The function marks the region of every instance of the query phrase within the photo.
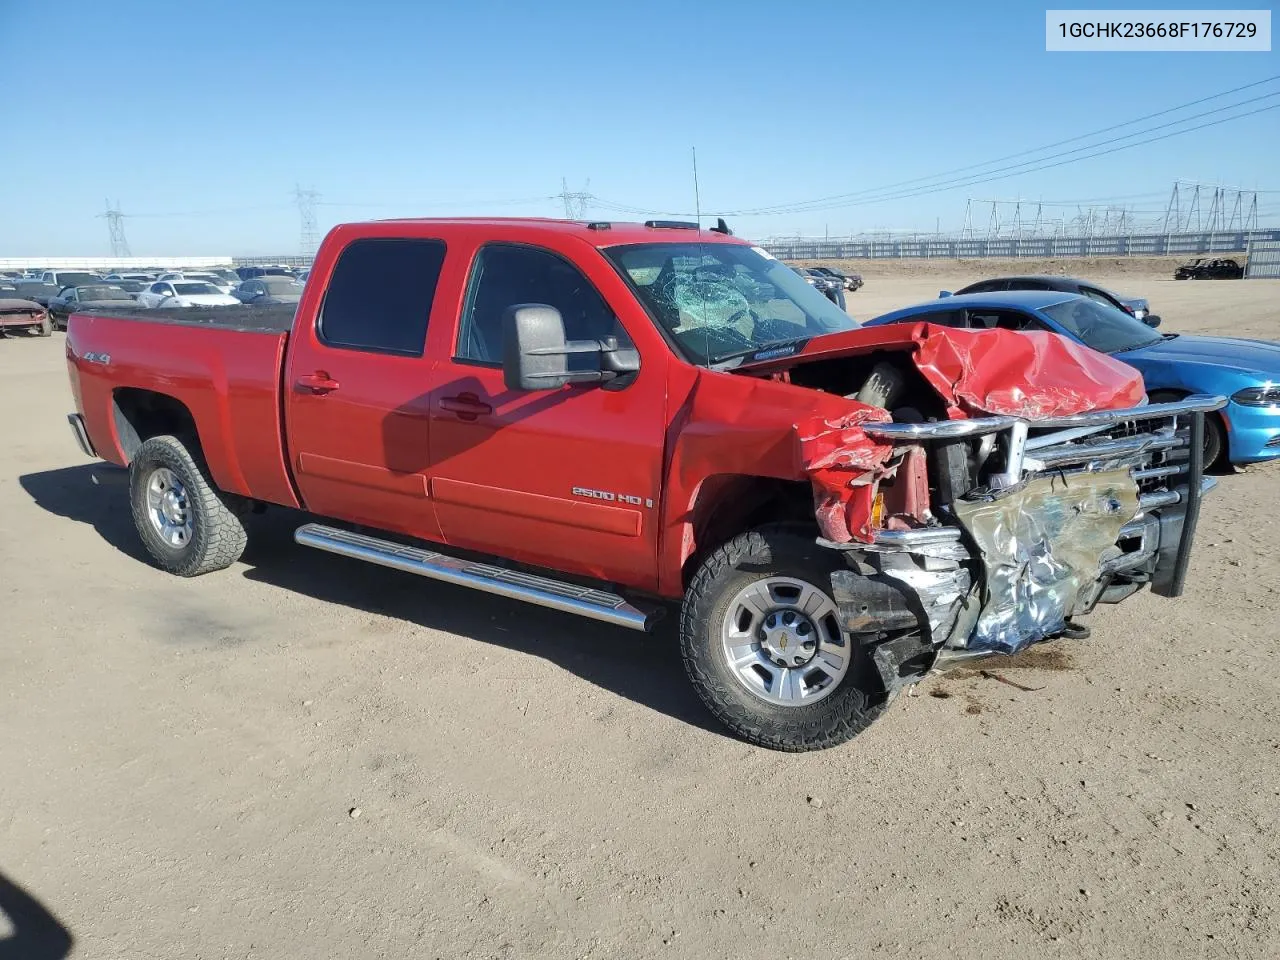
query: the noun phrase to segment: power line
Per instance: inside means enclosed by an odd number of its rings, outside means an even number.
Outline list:
[[[420,209],[427,207],[451,207],[510,206],[552,201],[561,199],[561,193],[532,197],[486,200],[440,200],[426,201],[360,202],[343,200],[339,201],[318,201],[316,206],[356,208],[393,208],[401,210],[408,208]]]
[[[928,185],[920,188],[846,200],[817,206],[790,208],[765,208],[713,211],[711,215],[728,216],[762,216],[792,213],[804,213],[866,205],[896,200],[910,199],[935,193],[1006,179],[1010,176],[1041,171],[1142,146],[1279,108],[1279,103],[1216,120],[1210,121],[1130,143],[1126,143],[1080,156],[1067,156],[1083,149],[1089,149],[1129,137],[1115,138],[1056,155],[1067,159],[1043,158],[1032,166],[1021,164],[1015,166],[1028,168],[1018,170],[1016,174],[995,170],[991,174]],[[654,213],[658,211],[630,207],[596,197],[596,205],[621,212],[634,213]],[[1256,100],[1280,95],[1279,91],[1185,119],[1181,122],[1231,109]],[[1129,136],[1138,136],[1171,125],[1165,123]],[[664,215],[689,216],[688,212],[662,211]]]
[[[132,219],[189,218],[199,218],[234,215],[259,212],[266,210],[276,210],[294,207],[295,203],[280,203],[234,208],[224,208],[213,210],[156,213],[128,214],[127,216]]]
[[[1279,80],[1280,75],[1274,75],[1251,83],[1106,127],[1035,148],[1021,151],[986,161],[928,175],[854,192],[809,200],[761,207],[750,211],[730,211],[736,215],[757,215],[775,211],[784,212],[802,212],[792,209],[830,201],[849,199],[933,180],[972,170],[976,170],[1019,157],[1042,152],[1070,143],[1082,140],[1161,116],[1176,112],[1235,93]],[[1224,110],[1253,101],[1248,100],[1217,109]],[[1166,126],[1197,118],[1187,117]],[[1098,143],[1079,148],[1085,150],[1102,144]],[[1105,143],[1127,138],[1123,136]],[[1209,111],[1196,116],[1203,116],[1214,111]],[[1136,133],[1127,136],[1140,135]]]
[[[1279,103],[1201,124],[1181,130],[1172,131],[1163,135],[1128,144],[1124,144],[1094,153],[1042,165],[1023,172],[1034,172],[1057,167],[1157,142],[1187,133],[1280,108]],[[891,200],[911,198],[956,188],[950,184],[895,196],[879,197],[838,206],[848,206],[880,202]],[[1005,174],[968,182],[958,186],[969,186],[1006,178]]]
[[[918,190],[889,191],[892,195],[884,197],[866,195],[883,193],[890,188],[861,191],[837,199],[875,202],[881,199],[896,199],[920,195],[942,189],[971,185],[1044,169],[1062,164],[1043,165],[1048,161],[1081,153],[1103,146],[1165,129],[1260,101],[1280,96],[1280,91],[1275,91],[1179,119],[1047,156],[1042,158],[985,171],[983,173],[926,184]],[[738,216],[784,213],[798,213],[829,209],[846,205],[842,202],[828,203],[812,201],[806,204],[739,210],[730,212]],[[1104,151],[1075,158],[1084,159],[1115,151]],[[1129,145],[1134,146],[1149,143],[1164,138],[1156,138]],[[1181,132],[1199,129],[1207,125],[1198,125]]]

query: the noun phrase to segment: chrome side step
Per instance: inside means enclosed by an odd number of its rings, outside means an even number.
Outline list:
[[[453,557],[431,550],[404,545],[316,523],[308,523],[295,530],[295,541],[302,545],[431,578],[642,631],[649,629],[655,617],[635,607],[616,594],[531,574]]]

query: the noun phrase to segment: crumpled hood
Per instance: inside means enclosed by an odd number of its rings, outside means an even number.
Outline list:
[[[924,323],[865,327],[813,339],[796,354],[752,368],[789,368],[810,360],[867,354],[880,349],[909,350],[917,368],[947,405],[949,418],[1009,414],[1031,418],[1057,417],[1098,409],[1117,409],[1139,405],[1146,395],[1141,373],[1127,364],[1054,333],[959,329]]]
[[[1263,376],[1280,380],[1280,342],[1228,337],[1216,337],[1184,334],[1117,355],[1119,358],[1132,357],[1136,360],[1161,360],[1222,366],[1235,370],[1252,370]]]
[[[1034,419],[1062,416],[1098,409],[1119,409],[1140,405],[1146,396],[1142,376],[1136,369],[1066,338],[1049,332],[969,331],[922,323],[865,328],[821,338],[790,358],[789,367],[808,359],[858,355],[885,349],[909,350],[916,367],[947,405],[950,419],[989,415],[1015,415]],[[886,419],[885,411],[852,402],[849,410],[836,417],[817,416],[795,424],[797,460],[814,487],[815,514],[824,537],[837,542],[873,540],[872,509],[877,484],[893,446],[869,437],[862,428],[868,421]]]

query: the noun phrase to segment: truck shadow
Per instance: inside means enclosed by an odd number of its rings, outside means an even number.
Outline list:
[[[300,547],[292,539],[295,527],[315,518],[297,511],[275,508],[249,519],[250,538],[241,569],[244,577],[331,603],[405,621],[472,640],[546,659],[600,688],[704,730],[727,736],[708,714],[689,683],[682,666],[673,616],[660,621],[652,636],[519,602]],[[150,562],[134,531],[125,487],[97,487],[90,481],[90,465],[26,474],[18,480],[37,505],[53,514],[91,525],[106,543],[140,563]]]
[[[36,899],[0,872],[0,916],[6,919],[12,932],[7,935],[0,935],[0,960],[61,960],[70,954],[74,941],[72,935],[55,916]]]

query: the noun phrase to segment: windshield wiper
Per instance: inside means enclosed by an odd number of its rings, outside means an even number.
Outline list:
[[[729,361],[747,358],[756,361],[762,361],[789,355],[798,352],[811,337],[805,337],[776,341],[754,346],[750,348],[717,356],[709,359],[709,365],[718,365]]]
[[[1155,339],[1140,341],[1122,346],[1105,352],[1111,355],[1127,352],[1143,348],[1154,344],[1162,339],[1158,337]]]

